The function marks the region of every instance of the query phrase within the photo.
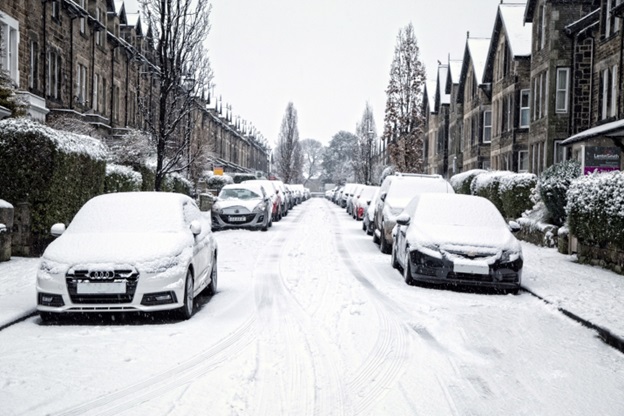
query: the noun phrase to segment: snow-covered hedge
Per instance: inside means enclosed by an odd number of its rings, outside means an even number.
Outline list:
[[[555,225],[560,226],[565,223],[566,213],[565,209],[567,200],[566,193],[572,182],[580,176],[581,172],[579,162],[569,160],[551,166],[542,173],[539,186],[541,198],[545,205],[550,215],[551,222]]]
[[[226,174],[222,175],[214,175],[210,172],[205,180],[208,189],[214,189],[218,191],[222,190],[220,189],[227,184],[233,184],[234,182],[231,176]]]
[[[131,168],[127,166],[112,164],[108,164],[106,167],[105,193],[121,192],[140,191],[142,186],[142,175]]]
[[[471,183],[471,194],[484,197],[490,200],[498,209],[506,219],[508,216],[504,209],[503,203],[499,189],[502,181],[506,180],[510,176],[515,174],[509,171],[489,171],[483,173],[477,174],[473,179]]]
[[[240,183],[246,180],[253,180],[258,179],[255,174],[247,173],[228,173],[228,175],[232,177],[234,183]]]
[[[193,184],[189,180],[185,178],[181,175],[177,173],[170,173],[165,176],[162,186],[162,191],[169,192],[174,192],[181,193],[187,195],[191,195],[194,188]]]
[[[79,208],[92,197],[103,193],[104,187],[107,151],[106,146],[99,141],[90,137],[56,130],[24,118],[0,120],[0,189],[3,198],[12,203],[27,202],[31,203],[31,228],[33,236],[33,254],[39,254],[50,240],[49,231],[52,224],[59,222],[69,223]]]
[[[478,175],[487,171],[480,169],[474,169],[454,175],[450,178],[450,182],[456,193],[465,194],[471,194],[471,184],[473,179]]]
[[[519,218],[525,211],[530,210],[533,206],[533,202],[531,199],[531,195],[537,184],[537,176],[529,173],[515,173],[501,178],[499,188],[499,192],[503,207],[504,215],[508,218]]]
[[[568,216],[569,231],[578,238],[582,243],[599,247],[604,247],[609,243],[620,250],[624,250],[624,172],[616,172],[593,174],[576,178],[570,185],[567,191],[567,203],[565,210]]]

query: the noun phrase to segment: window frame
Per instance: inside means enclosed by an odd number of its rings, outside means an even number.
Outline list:
[[[492,137],[492,111],[493,110],[489,109],[483,111],[483,118],[482,120],[483,122],[482,143],[491,143]],[[487,124],[486,119],[487,121],[486,117],[489,113],[489,124]],[[486,132],[489,133],[489,139],[486,139]]]
[[[531,98],[530,89],[521,89],[520,92],[519,115],[519,128],[528,128],[530,125],[530,107],[531,101],[530,103]],[[523,97],[526,96],[527,98],[526,106],[523,106]],[[523,124],[523,111],[526,115],[526,124]]]
[[[518,173],[524,173],[528,172],[530,167],[529,152],[528,150],[519,150],[518,153]],[[522,169],[522,161],[524,161],[525,169]],[[525,157],[523,158],[522,156],[524,153]]]
[[[570,67],[561,67],[557,69],[555,93],[555,111],[560,114],[569,112],[569,103],[570,81]],[[565,84],[563,88],[561,88],[560,83],[564,75],[565,73]],[[560,98],[560,94],[563,94],[563,98]]]

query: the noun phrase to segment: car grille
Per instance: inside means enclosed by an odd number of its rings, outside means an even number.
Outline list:
[[[234,214],[230,215],[222,215],[220,216],[223,222],[227,224],[232,224],[234,225],[239,224],[243,224],[248,223],[254,220],[256,214]],[[243,221],[233,221],[229,218],[232,217],[243,217],[246,219]]]
[[[492,282],[493,280],[490,275],[473,274],[465,273],[458,273],[451,271],[447,275],[447,279],[456,280],[478,281],[483,282]]]
[[[76,304],[96,304],[111,303],[116,304],[131,303],[135,293],[139,278],[139,274],[136,270],[128,269],[106,270],[84,270],[76,270],[66,275],[66,283],[71,301]],[[125,282],[126,290],[125,294],[79,294],[77,289],[80,282],[109,283]]]

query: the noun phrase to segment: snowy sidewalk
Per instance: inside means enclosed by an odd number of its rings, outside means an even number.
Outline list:
[[[523,242],[522,245],[525,258],[523,277],[523,287],[557,307],[610,332],[621,340],[624,338],[624,276],[596,267],[575,263],[575,256],[562,255],[554,249],[539,247]],[[39,260],[15,257],[9,261],[0,263],[0,328],[7,324],[34,312],[36,303],[35,278]]]

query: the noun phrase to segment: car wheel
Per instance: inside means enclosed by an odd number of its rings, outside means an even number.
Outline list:
[[[269,226],[268,222],[266,223],[261,227],[261,231],[267,231]]]
[[[379,244],[380,240],[376,233],[373,230],[372,234],[373,238],[373,242],[376,244]]]
[[[204,291],[206,295],[211,296],[212,296],[217,292],[218,278],[218,272],[217,261],[216,252],[215,255],[212,266],[210,277],[211,280],[209,284]]]
[[[380,235],[380,251],[385,254],[390,254],[391,252],[391,248],[387,241],[385,237],[385,234],[382,227]]]
[[[181,320],[186,320],[190,319],[193,314],[193,310],[194,302],[193,298],[194,286],[194,282],[193,275],[190,269],[188,269],[185,281],[184,301],[183,305],[179,310],[179,316]]]
[[[414,285],[415,281],[412,277],[411,272],[411,268],[409,260],[409,258],[406,258],[405,262],[405,266],[403,267],[404,275],[404,279],[407,285]]]
[[[362,225],[362,229],[363,231],[367,231],[367,228],[365,222],[363,222]]]
[[[366,233],[369,235],[373,235],[374,234],[373,223],[371,222],[369,222],[366,229]]]
[[[391,255],[391,264],[393,268],[398,270],[400,267],[400,266],[397,260],[396,253],[396,244],[397,243],[393,244]]]

